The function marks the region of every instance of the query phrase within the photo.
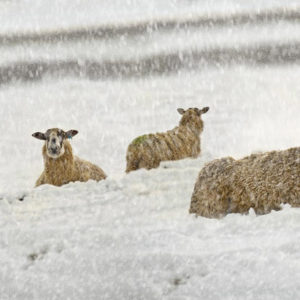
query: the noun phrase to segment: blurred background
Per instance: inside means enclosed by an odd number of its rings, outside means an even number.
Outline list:
[[[54,127],[79,130],[79,134],[72,142],[75,153],[100,165],[109,175],[124,174],[126,148],[132,139],[141,134],[166,130],[175,127],[179,122],[178,108],[210,106],[210,111],[204,116],[205,128],[202,138],[202,148],[209,158],[231,155],[239,157],[258,151],[282,149],[300,144],[300,130],[298,125],[300,105],[299,69],[300,55],[300,1],[184,0],[112,0],[108,1],[92,0],[77,1],[73,0],[1,0],[0,5],[0,117],[1,121],[0,166],[0,190],[7,191],[31,188],[42,169],[41,142],[32,138],[31,133]]]

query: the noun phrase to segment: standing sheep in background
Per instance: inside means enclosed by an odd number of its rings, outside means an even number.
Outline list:
[[[127,164],[126,172],[128,172],[142,168],[150,169],[158,167],[161,161],[177,160],[189,157],[196,158],[200,153],[200,134],[203,130],[203,122],[200,116],[209,110],[209,106],[202,109],[194,108],[190,108],[186,110],[180,108],[176,110],[182,115],[178,128],[177,127],[164,133],[149,134],[141,136],[132,141],[128,147],[126,156]]]
[[[274,151],[261,154],[254,154],[239,160],[235,160],[230,157],[215,160],[209,163],[200,171],[191,200],[190,213],[211,218],[218,218],[230,213],[247,213],[251,207],[258,214],[264,214],[269,212],[273,209],[280,210],[281,204],[288,203],[294,207],[300,207],[300,147],[290,149],[283,151]]]
[[[66,132],[57,128],[47,129],[46,133],[37,132],[31,135],[34,137],[41,140],[46,140],[42,150],[44,162],[44,170],[36,182],[36,187],[43,184],[51,184],[56,186],[60,186],[69,182],[80,181],[84,182],[90,179],[98,181],[106,178],[106,176],[102,169],[95,165],[87,161],[81,159],[73,155],[72,148],[67,138],[71,138],[79,132],[75,130],[70,130]]]

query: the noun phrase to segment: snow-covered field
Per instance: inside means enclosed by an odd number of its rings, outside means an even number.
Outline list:
[[[86,27],[105,24],[124,24],[148,20],[167,19],[174,18],[178,19],[203,15],[207,16],[241,12],[255,12],[262,11],[266,9],[294,9],[299,7],[300,0],[289,0],[284,3],[280,0],[258,0],[254,1],[234,0],[157,0],[72,0],[38,0],[34,1],[28,0],[2,0],[0,3],[0,18],[1,22],[0,33],[11,33],[49,31],[63,28],[65,29]]]
[[[0,44],[0,240],[0,300],[17,299],[177,299],[300,299],[300,210],[287,205],[280,211],[257,217],[252,211],[246,216],[231,214],[220,220],[197,218],[188,214],[190,199],[197,175],[204,163],[221,156],[241,157],[254,152],[288,148],[300,144],[299,114],[300,108],[299,19],[290,20],[206,27],[162,29],[153,33],[128,35],[102,39],[81,37],[76,40],[17,42]],[[291,9],[297,12],[300,1],[255,1],[254,5],[241,1],[73,1],[0,1],[1,35],[35,33],[43,35],[47,31],[122,23],[164,18],[171,19],[200,16]],[[167,130],[177,125],[180,116],[175,109],[209,106],[211,110],[203,116],[205,127],[202,137],[202,155],[196,160],[190,159],[174,162],[165,162],[157,169],[149,171],[142,170],[124,174],[126,148],[130,141],[140,134]],[[68,184],[62,187],[44,186],[34,189],[34,183],[43,168],[41,151],[42,142],[32,138],[31,133],[51,128],[76,129],[80,132],[71,142],[76,155],[100,165],[109,176],[106,181]],[[162,65],[157,73],[143,71],[127,77],[119,61],[138,63],[146,58],[153,62],[156,55],[169,55],[190,51],[236,50],[253,48],[266,49],[269,45],[272,50],[265,59],[260,57],[261,53],[254,50],[251,58],[227,62],[225,54],[219,62],[207,56],[205,65],[193,59],[172,68],[172,59],[166,73]],[[92,60],[100,65],[109,59],[123,76],[110,76],[105,72],[93,79],[68,69],[68,62],[77,61],[80,66],[83,60]],[[26,65],[50,68],[43,76],[27,73]],[[277,62],[267,58],[283,55]]]

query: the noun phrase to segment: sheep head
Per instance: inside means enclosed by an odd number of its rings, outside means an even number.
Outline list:
[[[195,108],[190,108],[186,110],[179,108],[177,109],[178,113],[182,115],[182,117],[180,121],[180,126],[187,126],[192,127],[201,131],[203,130],[203,122],[201,116],[209,110],[209,107],[205,107],[201,109]]]
[[[76,130],[70,130],[66,132],[64,130],[57,128],[51,128],[53,129],[48,129],[45,133],[37,132],[33,133],[32,136],[38,139],[43,140],[45,141],[46,153],[48,156],[55,159],[63,155],[65,151],[64,144],[66,140],[66,139],[71,138],[77,134],[79,132]]]

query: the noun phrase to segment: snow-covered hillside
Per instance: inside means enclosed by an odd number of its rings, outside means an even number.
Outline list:
[[[254,5],[241,1],[87,1],[34,1],[24,1],[1,1],[0,6],[0,133],[0,300],[23,299],[220,299],[296,299],[300,297],[300,210],[287,205],[280,211],[257,217],[252,210],[247,216],[231,214],[220,220],[197,218],[188,214],[190,199],[198,172],[205,163],[217,157],[226,156],[242,157],[254,152],[282,149],[300,145],[299,113],[300,109],[299,1],[256,1]],[[164,163],[156,170],[141,170],[125,175],[125,157],[127,145],[138,135],[170,129],[177,125],[180,118],[176,108],[210,106],[209,112],[203,116],[205,128],[201,138],[203,152],[199,158]],[[43,167],[41,151],[42,143],[30,135],[51,128],[76,129],[80,132],[71,142],[75,154],[101,166],[108,175],[108,179],[100,182],[72,183],[61,187],[47,186],[32,188]],[[105,33],[106,26],[118,28],[110,34]],[[209,27],[207,17],[215,20]],[[97,29],[106,34],[100,38]],[[163,26],[166,19],[174,21]],[[155,19],[157,27],[151,27]]]
[[[193,181],[202,162],[187,161],[183,163],[165,164],[163,168],[149,172],[141,171],[119,178],[111,178],[99,183],[72,183],[61,188],[46,186],[33,190],[26,194],[23,202],[17,201],[11,203],[1,200],[1,256],[0,289],[1,299],[265,299],[293,299],[299,295],[299,226],[300,210],[286,207],[281,211],[258,217],[252,212],[247,216],[230,215],[220,221],[189,216],[187,212]]]
[[[33,2],[28,0],[3,0],[0,4],[0,15],[1,25],[0,32],[7,33],[34,32],[86,27],[105,24],[121,24],[132,23],[147,20],[168,19],[173,18],[178,19],[202,15],[208,16],[225,14],[230,13],[257,12],[269,9],[294,9],[299,7],[299,0],[290,0],[284,4],[282,0],[270,0],[266,1],[262,0],[253,1],[233,0],[166,0],[162,1],[158,0],[76,0],[37,0]]]

